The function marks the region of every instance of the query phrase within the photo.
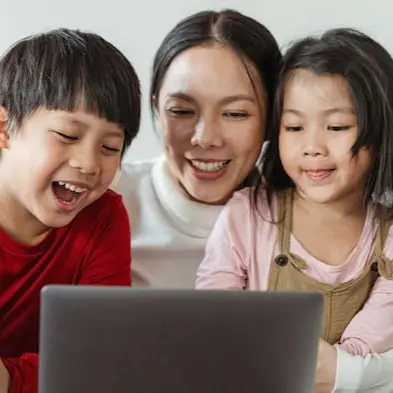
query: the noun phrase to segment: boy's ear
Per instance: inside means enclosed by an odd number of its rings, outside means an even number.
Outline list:
[[[4,149],[8,148],[8,139],[7,125],[8,115],[6,109],[2,106],[0,106],[0,149]]]

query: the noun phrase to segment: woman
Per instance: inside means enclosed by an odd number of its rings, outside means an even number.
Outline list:
[[[251,182],[264,139],[267,116],[270,110],[278,65],[281,55],[277,43],[269,31],[256,21],[235,11],[228,10],[220,12],[201,12],[183,20],[169,32],[157,52],[154,61],[151,89],[151,107],[156,126],[163,143],[163,157],[150,162],[125,164],[115,189],[124,195],[132,224],[133,284],[158,287],[194,288],[196,271],[202,259],[206,241],[222,208],[235,190]]]
[[[195,14],[183,20],[169,32],[157,52],[154,62],[151,92],[153,117],[163,144],[163,157],[149,162],[125,164],[115,188],[123,194],[132,224],[133,285],[174,288],[194,288],[196,271],[203,258],[205,245],[220,212],[235,190],[251,184],[268,123],[278,68],[281,56],[277,43],[269,31],[253,19],[234,11],[227,10],[220,12],[206,11]],[[392,367],[393,351],[377,357],[354,357],[343,351],[337,353],[334,347],[321,345],[319,349],[315,393],[352,393],[361,392],[380,393],[388,391],[387,371]]]

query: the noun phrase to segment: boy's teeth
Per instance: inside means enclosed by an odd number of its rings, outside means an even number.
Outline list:
[[[206,161],[191,160],[192,165],[201,170],[209,172],[212,172],[220,170],[226,166],[228,162],[227,160],[225,161],[205,162]]]
[[[58,184],[65,187],[66,188],[74,192],[78,193],[82,193],[88,190],[85,188],[81,188],[74,185],[70,183],[64,182],[59,181]]]

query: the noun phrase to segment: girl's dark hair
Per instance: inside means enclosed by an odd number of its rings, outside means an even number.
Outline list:
[[[358,131],[357,139],[352,148],[352,152],[355,156],[363,146],[369,149],[372,156],[372,163],[366,185],[364,197],[365,204],[373,199],[381,201],[388,191],[393,190],[393,60],[389,53],[377,42],[365,34],[353,29],[341,28],[327,31],[320,37],[309,37],[296,42],[284,55],[279,75],[272,117],[271,128],[268,132],[269,143],[263,158],[263,170],[254,194],[254,204],[258,196],[258,189],[262,186],[266,188],[269,202],[271,202],[273,193],[279,190],[295,186],[284,170],[279,155],[278,142],[283,103],[283,98],[287,79],[291,72],[300,69],[309,70],[318,75],[337,75],[345,79],[354,103],[357,117]]]
[[[0,104],[8,111],[9,125],[19,127],[24,119],[40,108],[71,111],[75,110],[81,101],[87,111],[96,113],[109,121],[117,123],[124,128],[125,138],[123,154],[138,133],[141,113],[141,96],[139,79],[132,65],[116,47],[97,34],[62,28],[27,37],[15,43],[0,60]]]
[[[234,50],[242,61],[250,77],[251,83],[255,86],[246,62],[252,63],[259,75],[267,95],[267,128],[270,121],[270,115],[272,108],[274,94],[281,53],[275,38],[265,26],[251,18],[233,10],[224,10],[219,12],[211,11],[202,11],[188,17],[179,22],[166,36],[157,51],[154,59],[151,83],[150,97],[155,97],[157,103],[162,84],[167,71],[175,57],[184,51],[197,46],[216,43],[227,46]],[[255,178],[254,170],[244,184],[249,185]],[[151,110],[153,117],[155,112],[153,103],[151,99]]]

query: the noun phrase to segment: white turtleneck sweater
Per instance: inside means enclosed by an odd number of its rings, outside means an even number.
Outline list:
[[[195,287],[196,271],[203,258],[206,242],[221,211],[222,206],[212,206],[191,201],[183,190],[168,172],[164,158],[143,162],[125,163],[112,188],[122,195],[130,218],[132,237],[132,259],[133,285],[160,288],[185,288],[191,289]],[[353,356],[338,347],[337,352],[337,362],[336,385],[332,393],[393,393],[393,350],[379,356]]]
[[[133,285],[139,285],[166,288],[194,288],[197,269],[203,258],[205,244],[221,211],[222,206],[207,205],[191,201],[183,190],[168,172],[163,157],[158,159],[144,162],[128,163],[123,164],[120,175],[112,188],[122,196],[130,217],[132,236],[132,255]]]

